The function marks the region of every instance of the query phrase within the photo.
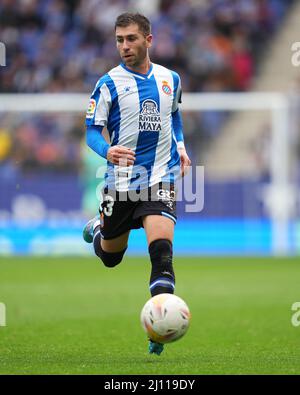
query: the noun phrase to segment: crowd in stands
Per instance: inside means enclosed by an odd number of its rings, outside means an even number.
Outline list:
[[[34,115],[24,115],[16,117],[10,113],[0,117],[0,178],[13,179],[14,175],[20,175],[20,172],[28,174],[33,173],[37,170],[53,171],[58,172],[79,172],[81,163],[81,150],[83,143],[83,117],[77,116],[67,114]]]
[[[114,23],[116,16],[125,11],[144,11],[137,7],[138,1],[124,0],[2,0],[0,4],[0,39],[6,46],[6,66],[0,69],[0,93],[28,92],[91,92],[98,77],[120,62],[115,46]],[[268,42],[280,24],[292,0],[157,0],[150,16],[154,37],[154,44],[150,54],[152,61],[175,70],[180,74],[184,92],[233,91],[243,91],[248,90],[259,65],[259,61]],[[28,117],[17,123],[8,123],[4,115],[0,113],[0,141],[6,141],[0,153],[0,164],[9,160],[25,168],[44,167],[63,167],[67,170],[76,168],[76,160],[80,158],[80,141],[84,135],[83,117],[51,116]],[[222,121],[223,115],[219,113],[193,114],[187,118],[186,127],[187,143],[194,147],[205,146],[205,142],[213,137]]]

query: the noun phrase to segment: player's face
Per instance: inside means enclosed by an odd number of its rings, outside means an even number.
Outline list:
[[[132,24],[126,27],[116,27],[116,37],[117,47],[120,54],[122,60],[126,66],[130,68],[134,68],[138,67],[143,64],[148,55],[148,48],[150,48],[152,44],[152,35],[145,36],[139,29],[138,24]]]

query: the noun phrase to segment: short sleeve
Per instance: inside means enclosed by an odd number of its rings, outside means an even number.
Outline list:
[[[110,110],[112,101],[111,96],[109,89],[106,84],[101,81],[101,78],[96,85],[94,90],[91,96],[86,114],[86,126],[93,126],[93,125],[105,127],[107,124]]]

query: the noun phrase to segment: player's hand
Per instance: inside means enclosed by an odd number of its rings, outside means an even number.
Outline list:
[[[122,166],[132,166],[135,160],[135,152],[132,150],[126,147],[120,145],[116,145],[109,148],[107,154],[107,160],[112,163],[115,164]]]
[[[188,172],[191,165],[191,161],[189,157],[186,152],[185,148],[183,147],[181,147],[177,149],[180,156],[180,160],[181,176],[184,177]]]

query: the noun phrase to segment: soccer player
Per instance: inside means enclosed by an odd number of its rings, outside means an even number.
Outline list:
[[[191,162],[185,150],[181,116],[177,104],[181,102],[181,87],[180,78],[177,73],[150,61],[149,52],[152,42],[151,28],[149,20],[141,14],[124,13],[118,16],[115,23],[115,31],[116,43],[122,62],[99,79],[92,94],[86,116],[87,136],[87,145],[101,156],[107,159],[106,183],[102,193],[102,202],[99,209],[100,214],[88,222],[83,231],[85,241],[92,243],[96,254],[108,268],[112,268],[120,263],[126,251],[130,230],[143,227],[146,233],[150,258],[152,267],[149,287],[152,296],[162,293],[174,293],[175,277],[172,263],[173,251],[172,246],[176,216],[176,180],[184,174]],[[150,341],[149,352],[159,355],[163,349],[163,345]],[[104,126],[108,130],[111,144],[107,143],[102,134]]]

